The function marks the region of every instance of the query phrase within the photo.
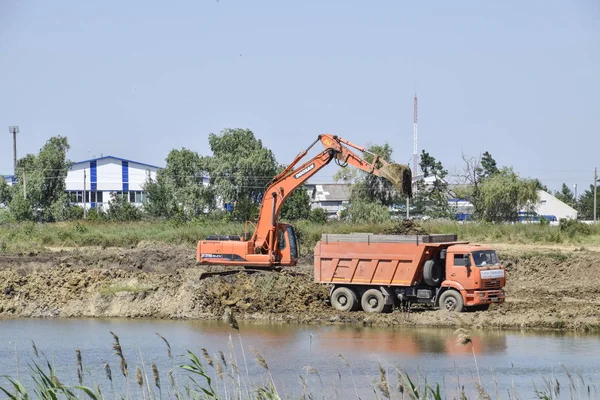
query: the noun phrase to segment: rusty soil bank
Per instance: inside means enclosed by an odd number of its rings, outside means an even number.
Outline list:
[[[329,288],[312,282],[312,268],[308,265],[279,272],[240,273],[224,276],[203,277],[204,267],[196,266],[193,249],[141,242],[135,249],[106,249],[82,248],[27,254],[0,253],[0,318],[25,317],[43,318],[112,317],[179,319],[220,319],[231,310],[240,319],[322,324],[341,323],[361,325],[398,326],[461,326],[488,329],[504,328],[600,331],[600,252],[582,248],[546,248],[504,245],[498,248],[508,271],[505,303],[484,312],[450,313],[445,311],[414,307],[408,311],[395,310],[392,314],[375,315],[362,312],[342,313],[334,311],[325,301]]]

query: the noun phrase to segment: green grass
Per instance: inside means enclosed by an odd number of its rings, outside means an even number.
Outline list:
[[[144,241],[150,241],[194,247],[199,240],[215,234],[243,234],[245,225],[238,223],[204,222],[175,223],[163,221],[115,222],[79,221],[71,222],[38,224],[30,222],[16,223],[0,223],[0,252],[26,252],[51,247],[95,246],[108,247],[133,247]],[[600,225],[568,224],[560,227],[534,224],[490,224],[476,223],[460,224],[449,221],[428,221],[421,223],[422,228],[431,233],[449,233],[458,234],[459,239],[484,243],[551,244],[600,245]],[[325,224],[317,224],[298,220],[294,225],[298,233],[302,254],[312,253],[312,249],[323,233],[350,233],[357,232],[382,233],[395,227],[395,222],[381,224],[352,224],[332,221]]]
[[[131,293],[136,294],[144,292],[151,291],[155,290],[155,287],[138,283],[121,283],[103,287],[99,290],[100,294],[105,295],[114,295],[120,293]]]

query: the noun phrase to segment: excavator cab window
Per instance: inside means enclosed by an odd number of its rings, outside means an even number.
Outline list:
[[[279,236],[278,240],[279,244],[279,249],[282,250],[286,248],[286,243],[285,232],[283,229],[279,229]]]
[[[286,228],[289,243],[290,247],[290,255],[292,260],[294,260],[298,259],[299,255],[298,249],[297,242],[294,229],[291,225],[287,225]]]

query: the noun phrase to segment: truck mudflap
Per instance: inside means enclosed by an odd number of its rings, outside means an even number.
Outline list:
[[[472,306],[489,304],[496,303],[501,303],[505,301],[505,295],[503,290],[499,289],[500,290],[489,290],[468,292],[466,296],[465,306]]]

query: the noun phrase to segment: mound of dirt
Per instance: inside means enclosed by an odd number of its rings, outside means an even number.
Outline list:
[[[414,221],[409,219],[405,219],[393,227],[384,231],[383,234],[400,235],[426,235],[430,234],[423,228]]]
[[[451,313],[423,307],[375,315],[362,312],[337,312],[326,303],[329,293],[329,286],[314,283],[312,267],[308,265],[275,271],[241,271],[228,275],[210,276],[210,268],[195,265],[193,249],[161,245],[149,245],[130,249],[81,249],[72,251],[0,255],[0,317],[129,317],[175,319],[219,319],[230,311],[239,318],[308,323],[337,323],[391,326],[469,326],[477,328],[600,330],[600,288],[600,252],[583,250],[547,250],[538,248],[503,250],[500,254],[507,269],[506,302],[483,312]],[[424,233],[410,222],[402,224],[401,233]]]

